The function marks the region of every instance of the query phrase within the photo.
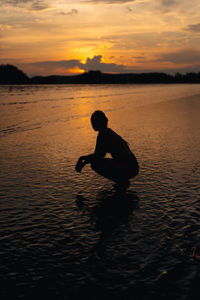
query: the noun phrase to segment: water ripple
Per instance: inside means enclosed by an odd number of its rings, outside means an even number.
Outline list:
[[[37,101],[38,109],[26,105],[28,110],[16,110],[14,105],[2,106],[1,119],[1,129],[5,138],[1,139],[0,176],[0,253],[1,299],[35,299],[43,293],[53,299],[78,299],[83,296],[89,299],[102,299],[106,297],[113,299],[195,299],[199,293],[199,262],[192,257],[192,248],[200,242],[199,207],[200,195],[199,180],[200,168],[199,161],[200,141],[199,110],[199,97],[191,97],[167,102],[164,94],[160,104],[150,103],[136,107],[134,95],[139,94],[144,104],[147,95],[152,91],[151,99],[165,92],[161,87],[127,87],[127,91],[109,87],[89,87],[77,87],[75,101],[71,106],[60,106],[56,108],[42,104],[45,93],[50,93],[47,87],[29,89],[29,96]],[[111,182],[98,176],[87,165],[81,174],[75,173],[74,164],[79,156],[93,150],[96,136],[91,130],[89,115],[97,107],[108,112],[111,125],[118,132],[127,139],[140,163],[140,174],[132,183],[126,194],[116,194]],[[6,93],[11,102],[16,103],[20,99],[26,99],[27,88],[18,89],[19,96],[15,102],[15,88]],[[52,93],[49,103],[55,98],[57,102],[64,99],[63,88],[54,86],[49,89]],[[89,95],[96,97],[95,102],[82,100]],[[183,85],[181,88],[185,94],[189,87]],[[176,92],[180,93],[180,87],[176,87]],[[106,97],[106,102],[101,100]]]

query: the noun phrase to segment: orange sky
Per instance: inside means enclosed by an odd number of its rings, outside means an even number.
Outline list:
[[[191,2],[187,0],[137,0],[133,1],[123,0],[47,0],[0,0],[1,7],[0,16],[0,63],[10,63],[19,67],[29,75],[66,74],[80,73],[92,69],[104,72],[147,72],[152,71],[179,72],[200,71],[200,0],[195,0]]]

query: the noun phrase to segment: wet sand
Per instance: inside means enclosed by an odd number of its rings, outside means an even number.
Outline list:
[[[0,193],[1,279],[2,286],[1,293],[2,297],[36,298],[43,292],[54,299],[72,299],[85,296],[89,299],[101,299],[106,296],[115,299],[195,299],[199,292],[199,262],[192,259],[192,249],[200,240],[199,210],[200,192],[199,184],[200,172],[199,154],[200,150],[200,93],[192,96],[171,98],[159,103],[145,102],[141,105],[133,105],[135,95],[130,88],[128,96],[122,93],[117,96],[115,87],[110,96],[105,96],[105,91],[98,91],[95,99],[86,97],[65,102],[58,91],[58,101],[41,102],[29,104],[16,104],[4,106],[4,120],[2,117],[1,146],[1,167],[0,171],[1,185]],[[97,107],[106,111],[109,118],[109,125],[126,139],[137,157],[140,165],[140,174],[131,183],[126,195],[116,194],[111,182],[97,175],[87,166],[81,175],[75,172],[74,165],[80,155],[90,153],[94,148],[96,133],[92,131],[89,121],[90,113]],[[153,87],[152,93],[161,95],[162,88],[158,91]],[[21,92],[24,101],[26,91]],[[82,95],[87,95],[86,91],[81,90]],[[143,100],[143,90],[139,96]]]

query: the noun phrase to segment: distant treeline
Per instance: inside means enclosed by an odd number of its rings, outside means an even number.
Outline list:
[[[200,83],[200,73],[192,73],[182,74],[178,73],[174,75],[170,75],[168,74],[155,72],[153,73],[128,73],[116,74],[102,73],[99,71],[90,71],[83,74],[70,76],[50,75],[52,76],[37,76],[30,78],[22,71],[16,67],[12,65],[0,65],[0,84],[129,84],[148,84],[155,83],[153,84],[166,83],[166,84],[173,83]]]

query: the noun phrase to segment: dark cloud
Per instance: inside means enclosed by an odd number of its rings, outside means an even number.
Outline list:
[[[45,76],[50,75],[57,75],[70,74],[69,68],[70,69],[72,69],[76,67],[80,68],[81,64],[79,60],[64,60],[60,61],[44,61],[29,63],[13,63],[16,65],[20,68],[26,73],[30,76],[45,75]]]
[[[82,67],[82,63],[78,60],[77,60],[73,59],[75,60],[71,60],[55,61],[46,61],[36,62],[28,65],[31,67],[33,67],[39,70],[45,71],[43,72],[46,74],[53,74],[54,70],[59,69],[59,68],[66,69],[66,72],[69,68],[70,69],[77,67],[81,68]]]
[[[161,0],[161,5],[165,6],[169,7],[167,6],[172,6],[177,4],[181,2],[180,0]]]
[[[87,1],[83,1],[86,2],[96,4],[124,4],[130,2],[134,2],[138,0],[85,0]]]
[[[87,58],[86,62],[84,63],[83,63],[79,60],[74,59],[74,60],[51,61],[44,61],[26,64],[17,65],[20,67],[26,72],[30,75],[47,75],[66,74],[70,74],[70,69],[73,69],[78,68],[81,70],[87,71],[94,70],[99,70],[102,72],[119,73],[123,73],[132,72],[127,67],[121,64],[109,63],[105,63],[101,61],[102,57],[101,55],[97,55],[99,56],[95,56],[92,58]]]
[[[174,52],[167,53],[160,55],[158,61],[164,61],[171,62],[177,64],[189,64],[200,63],[200,52],[199,50],[189,49],[185,49],[187,50],[182,50]]]
[[[48,8],[49,8],[49,4],[46,2],[42,0],[4,0],[0,0],[0,4],[4,5],[6,4],[12,6],[21,8],[25,8],[32,11],[39,11],[44,10]]]
[[[49,6],[47,3],[46,3],[42,1],[38,0],[37,0],[33,2],[30,7],[30,10],[39,11],[44,10],[50,7]]]
[[[176,10],[181,11],[182,7],[184,9],[186,4],[187,4],[186,0],[159,0],[158,3],[159,11],[160,9],[162,13],[167,13],[165,14],[172,12],[176,11],[178,11]],[[196,0],[192,0],[194,1]]]
[[[157,59],[151,62],[162,62],[166,61],[171,62],[178,64],[188,63],[189,64],[185,67],[163,68],[156,68],[146,69],[138,67],[137,69],[133,66],[128,67],[124,65],[120,64],[110,63],[105,63],[101,62],[102,57],[101,55],[91,58],[87,58],[86,63],[83,63],[79,60],[48,61],[38,62],[30,64],[19,64],[12,62],[24,71],[30,76],[41,75],[57,75],[66,74],[70,75],[71,73],[70,69],[77,68],[85,71],[94,70],[99,70],[105,73],[138,73],[163,72],[167,73],[172,74],[179,72],[183,74],[189,72],[200,72],[200,55],[197,50],[194,54],[194,51],[186,51],[164,54]],[[145,57],[141,56],[136,57],[136,59],[145,61]],[[192,57],[195,54],[195,59],[188,59],[190,53]],[[3,63],[3,61],[0,62]]]
[[[159,72],[163,72],[165,73],[175,75],[173,74],[179,73],[183,74],[195,72],[195,73],[199,73],[200,71],[200,64],[196,64],[192,66],[181,67],[177,68],[178,67],[173,68],[169,68],[165,69],[164,68],[161,70],[155,70],[154,68],[153,73],[154,71]]]
[[[105,63],[101,62],[102,56],[100,55],[96,56],[95,55],[92,59],[88,58],[85,64],[83,64],[81,68],[86,71],[93,70],[99,70],[103,72],[122,72],[127,71],[127,68],[123,65],[112,63]]]
[[[196,23],[198,24],[192,24],[188,25],[188,28],[187,26],[186,30],[194,32],[195,32],[199,33],[198,32],[200,33],[200,23]]]
[[[26,4],[34,1],[30,0],[4,0],[6,1],[1,0],[1,4],[2,3],[8,4],[14,6],[18,6],[24,4]]]
[[[166,53],[159,56],[150,62],[158,65],[158,69],[144,69],[137,66],[137,69],[133,66],[128,67],[122,64],[114,63],[108,63],[102,62],[102,56],[100,55],[95,56],[92,58],[87,58],[86,62],[84,63],[76,59],[72,60],[52,61],[45,61],[37,62],[30,64],[17,65],[22,69],[28,74],[32,76],[35,75],[48,75],[71,74],[72,69],[78,69],[86,71],[94,70],[92,71],[98,70],[104,73],[134,73],[159,72],[174,73],[178,72],[182,73],[187,72],[196,72],[200,71],[200,52],[197,50],[189,49],[187,50],[182,50],[174,52]],[[175,68],[161,69],[159,65],[164,62],[168,62],[176,64]],[[147,63],[150,61],[143,55],[139,56],[134,56],[138,63]],[[188,65],[184,67],[180,65]],[[176,68],[178,64],[180,67]]]
[[[62,11],[58,14],[63,15],[67,15],[65,16],[69,15],[67,16],[73,16],[78,14],[78,10],[76,9],[72,9],[72,10],[68,12],[64,12]]]

